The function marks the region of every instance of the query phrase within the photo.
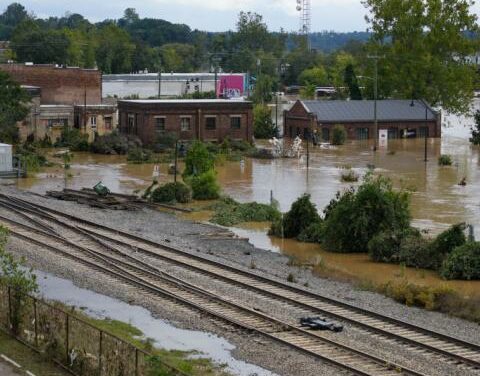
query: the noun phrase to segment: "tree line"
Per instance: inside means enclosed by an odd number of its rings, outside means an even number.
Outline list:
[[[425,99],[434,106],[439,105],[453,112],[465,112],[469,110],[474,88],[479,86],[477,68],[467,60],[478,50],[478,25],[469,0],[407,0],[360,0],[368,11],[367,21],[370,29],[366,32],[345,34],[339,37],[327,32],[311,34],[310,41],[313,46],[324,44],[324,51],[309,48],[304,36],[283,31],[271,32],[260,14],[240,11],[234,30],[216,33],[194,30],[183,24],[174,24],[161,19],[143,18],[132,8],[126,9],[122,18],[92,23],[79,14],[67,14],[62,17],[38,18],[28,12],[21,4],[13,3],[0,15],[0,40],[11,40],[11,58],[20,62],[53,63],[90,68],[97,67],[105,73],[130,73],[147,69],[152,72],[163,71],[213,71],[216,67],[227,72],[249,72],[256,87],[253,98],[258,104],[272,100],[272,92],[280,90],[286,85],[302,85],[302,97],[313,98],[317,86],[334,86],[339,99],[357,99],[374,98],[375,61],[374,56],[378,57],[378,98]]]

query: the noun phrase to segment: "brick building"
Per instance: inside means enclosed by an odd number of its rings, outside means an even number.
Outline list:
[[[22,85],[35,86],[41,88],[41,104],[46,104],[50,105],[55,104],[65,105],[88,104],[97,104],[102,103],[102,80],[101,71],[94,69],[85,69],[70,67],[58,67],[54,65],[5,64],[0,64],[0,69],[9,73],[15,81]]]
[[[127,100],[118,102],[119,118],[119,128],[122,133],[136,135],[146,144],[152,144],[159,134],[174,133],[179,139],[186,140],[196,139],[206,141],[220,142],[227,137],[237,140],[251,141],[253,136],[253,104],[247,101],[207,99],[203,100]]]
[[[96,134],[100,136],[110,133],[116,128],[118,122],[117,119],[117,110],[115,105],[103,104],[99,104],[95,105],[78,105],[74,106],[74,127],[81,130],[83,134],[88,134],[88,142],[93,142]]]
[[[284,112],[284,135],[291,138],[299,135],[303,137],[307,136],[310,129],[313,134],[317,134],[319,141],[330,142],[332,128],[336,125],[343,125],[347,131],[348,139],[355,140],[369,139],[374,137],[374,101],[309,100],[303,101],[298,100],[290,110]],[[430,137],[441,137],[441,113],[434,110],[427,104],[422,101],[414,100],[378,100],[377,107],[378,130],[387,129],[389,139],[401,138]]]

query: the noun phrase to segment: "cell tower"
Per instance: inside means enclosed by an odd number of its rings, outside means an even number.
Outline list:
[[[309,40],[310,40],[309,36],[311,29],[311,0],[296,0],[297,5],[296,9],[300,14],[300,28],[299,33],[306,36],[308,48],[310,48]]]

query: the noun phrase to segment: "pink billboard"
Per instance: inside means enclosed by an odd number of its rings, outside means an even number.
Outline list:
[[[223,75],[219,77],[217,84],[217,91],[219,98],[238,98],[244,95],[245,88],[244,75],[235,74],[237,75],[231,74],[233,75]]]

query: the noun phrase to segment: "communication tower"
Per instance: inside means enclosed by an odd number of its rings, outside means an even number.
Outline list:
[[[296,0],[297,5],[296,8],[300,15],[300,28],[299,32],[304,35],[307,40],[307,45],[310,50],[310,45],[309,41],[310,41],[309,35],[311,31],[311,0]]]

